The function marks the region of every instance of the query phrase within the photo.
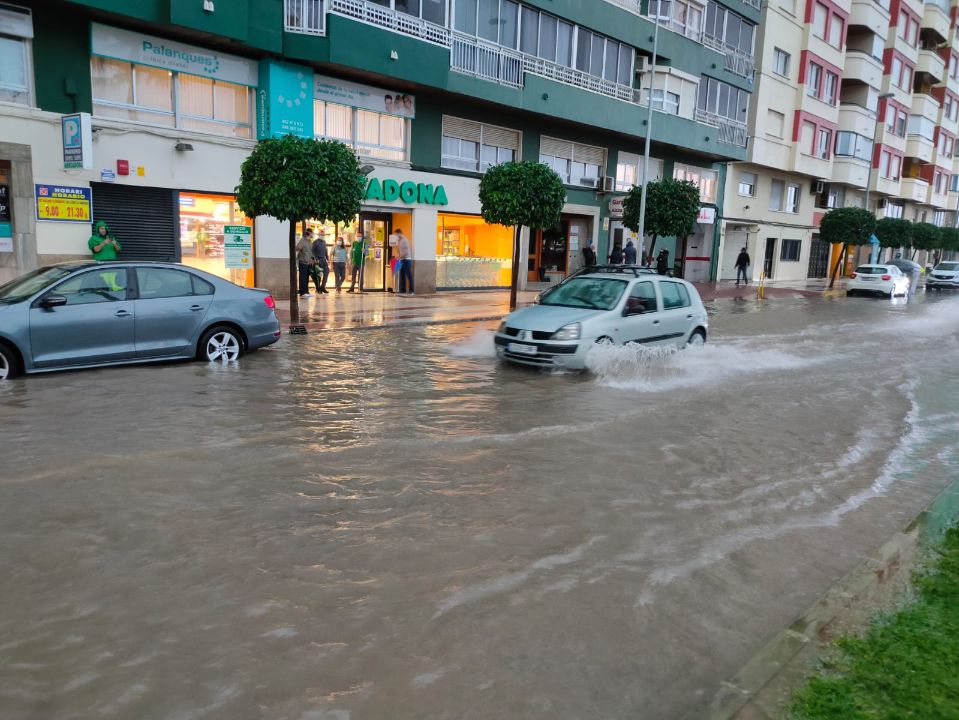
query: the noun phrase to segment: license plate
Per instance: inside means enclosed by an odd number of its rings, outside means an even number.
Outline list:
[[[509,352],[518,354],[533,355],[537,354],[537,348],[536,346],[517,343],[509,343],[507,347]]]
[[[872,277],[871,277],[865,276],[867,277],[863,277],[862,280],[867,281],[874,281],[878,278]]]

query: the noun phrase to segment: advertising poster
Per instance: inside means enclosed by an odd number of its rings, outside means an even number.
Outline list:
[[[224,256],[226,268],[243,269],[253,268],[252,239],[252,228],[240,225],[225,225],[224,230]]]
[[[91,188],[36,184],[35,188],[36,206],[36,220],[41,221],[91,223],[92,192]]]

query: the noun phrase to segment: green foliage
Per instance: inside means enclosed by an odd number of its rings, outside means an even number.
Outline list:
[[[644,233],[654,238],[662,236],[684,238],[693,232],[700,209],[700,192],[696,185],[687,181],[679,181],[668,177],[661,180],[648,182]],[[629,192],[624,200],[623,219],[624,225],[635,232],[639,232],[639,222],[642,186],[634,186]]]
[[[489,168],[481,179],[479,196],[484,220],[489,223],[507,226],[524,226],[532,228],[549,228],[559,223],[562,208],[566,201],[566,193],[561,179],[556,172],[544,164],[532,161],[503,163]]]
[[[916,582],[917,600],[897,614],[874,623],[863,638],[845,638],[837,643],[837,649],[823,673],[813,678],[792,698],[791,717],[797,720],[870,720],[907,718],[937,720],[959,720],[959,561],[959,529],[953,528],[946,536],[933,570],[919,577]]]
[[[940,228],[930,223],[917,223],[913,225],[912,240],[911,246],[916,250],[926,250],[931,251],[940,247]]]
[[[880,246],[884,248],[890,248],[911,247],[912,237],[912,229],[913,225],[910,221],[899,218],[882,218],[875,223],[875,234],[880,242]]]
[[[280,220],[298,221],[309,218],[325,219],[334,222],[345,222],[354,218],[359,209],[365,191],[366,179],[360,172],[358,161],[352,149],[337,141],[318,141],[288,135],[259,142],[247,159],[242,163],[240,184],[236,187],[237,203],[247,216],[267,215]]]
[[[820,237],[827,243],[841,243],[845,245],[864,245],[868,244],[876,226],[876,220],[874,214],[863,208],[848,207],[831,210],[825,214],[820,225]]]
[[[959,251],[959,229],[948,227],[940,228],[940,248],[947,251]]]

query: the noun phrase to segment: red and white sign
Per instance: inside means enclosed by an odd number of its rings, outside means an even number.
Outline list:
[[[623,216],[624,208],[624,197],[614,197],[609,200],[608,207],[610,216],[616,218],[620,218]]]
[[[716,217],[716,209],[712,207],[701,207],[701,208],[697,217],[697,223],[702,224],[714,224]]]

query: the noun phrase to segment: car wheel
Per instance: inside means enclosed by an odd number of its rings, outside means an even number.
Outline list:
[[[243,354],[243,344],[238,332],[231,328],[222,326],[217,326],[205,331],[199,345],[199,358],[212,362],[230,362],[235,361]]]
[[[602,336],[596,339],[596,344],[610,346],[615,344],[612,338],[608,336]]]
[[[700,329],[698,328],[692,332],[686,344],[687,347],[702,347],[706,342],[706,338],[705,333]]]
[[[3,344],[0,344],[0,381],[15,378],[19,373],[19,362],[17,357],[13,351]]]
[[[848,296],[846,297],[851,297],[855,296],[856,292],[853,290],[847,290],[846,295]]]

